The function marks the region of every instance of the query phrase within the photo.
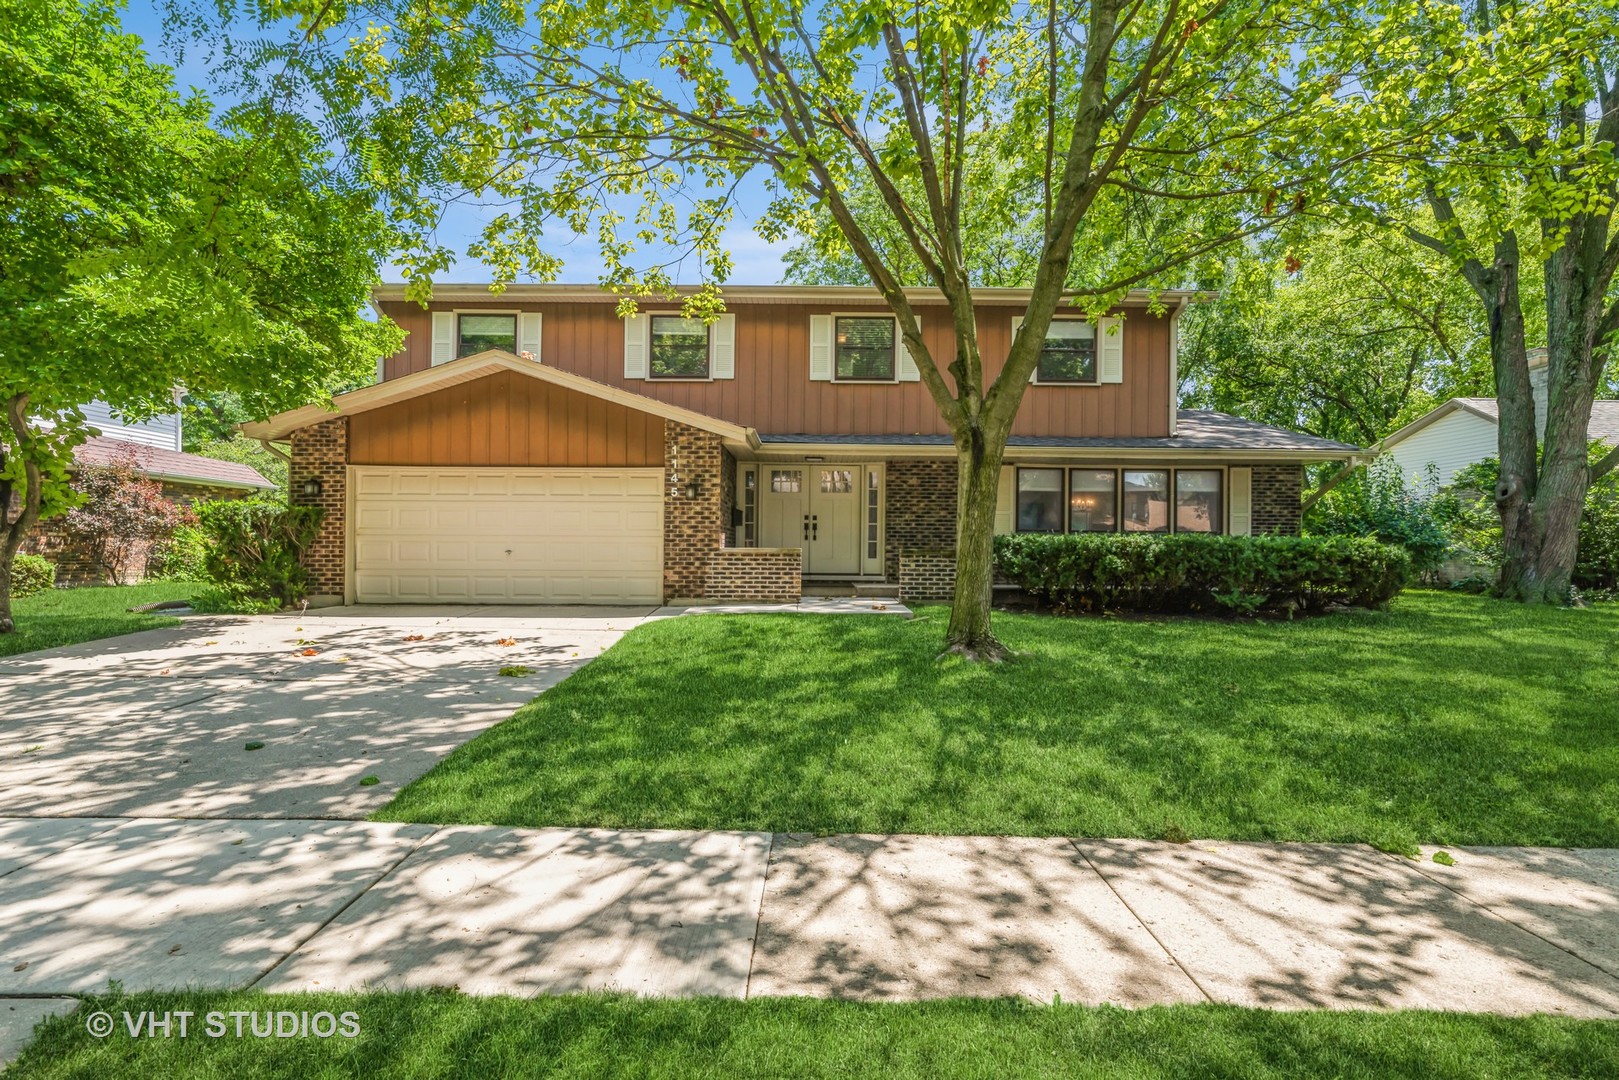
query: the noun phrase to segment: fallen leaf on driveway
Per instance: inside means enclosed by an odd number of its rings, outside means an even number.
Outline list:
[[[495,643],[501,646],[515,646],[517,643],[514,638],[499,638]]]
[[[18,972],[27,968],[29,962],[25,961],[14,966],[13,971]]]
[[[415,642],[425,640],[425,635],[419,634],[412,634],[404,637],[402,641],[409,642]]]
[[[318,655],[318,650],[313,648],[304,648],[297,654],[306,657]]]
[[[166,675],[170,674],[170,668],[165,668],[160,670],[159,675]]]

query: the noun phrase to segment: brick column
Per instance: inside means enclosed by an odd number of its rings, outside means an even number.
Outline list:
[[[309,573],[309,591],[312,599],[344,601],[346,581],[346,500],[347,418],[337,417],[291,433],[292,460],[288,473],[289,499],[294,506],[315,505],[323,510],[320,530],[315,540],[305,552],[302,561]],[[303,493],[303,484],[311,478],[321,481],[321,493],[313,498]]]
[[[1252,469],[1252,492],[1251,496],[1252,530],[1254,535],[1269,534],[1300,535],[1302,519],[1303,465],[1254,465]]]
[[[705,597],[711,553],[725,547],[729,522],[723,517],[727,491],[722,475],[726,454],[717,435],[673,421],[665,421],[664,536],[664,599],[693,599]],[[699,489],[696,499],[688,496],[685,490],[695,478]]]
[[[953,459],[899,460],[888,462],[885,469],[886,502],[885,577],[888,582],[899,582],[901,553],[913,549],[954,549],[956,540],[957,494],[957,465]]]

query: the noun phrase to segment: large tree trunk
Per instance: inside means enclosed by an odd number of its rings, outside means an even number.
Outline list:
[[[1603,296],[1592,295],[1587,260],[1581,251],[1582,230],[1578,225],[1545,263],[1548,340],[1546,412],[1543,435],[1537,448],[1533,399],[1522,344],[1523,328],[1513,274],[1510,315],[1503,314],[1502,343],[1506,351],[1495,356],[1500,417],[1499,440],[1502,468],[1496,495],[1503,525],[1503,565],[1496,592],[1505,598],[1534,603],[1564,603],[1569,597],[1578,549],[1578,531],[1589,481],[1587,432],[1601,368],[1592,356]]]
[[[997,661],[1006,658],[1007,652],[990,629],[993,579],[993,541],[998,483],[1006,438],[990,438],[979,428],[957,439],[958,492],[957,498],[956,580],[946,641],[948,650],[972,659]]]

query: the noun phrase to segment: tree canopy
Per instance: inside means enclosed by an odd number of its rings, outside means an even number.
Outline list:
[[[61,0],[18,0],[0,26],[0,146],[0,221],[0,394],[6,414],[0,437],[0,631],[10,627],[5,584],[12,558],[35,519],[66,508],[72,448],[89,434],[80,407],[97,398],[135,420],[173,409],[176,387],[203,394],[231,390],[258,416],[320,398],[336,377],[358,377],[399,343],[397,328],[361,316],[392,234],[365,190],[343,183],[309,121],[260,104],[213,119],[206,100],[178,96],[168,69],[149,63],[137,40],[120,32],[112,5]]]

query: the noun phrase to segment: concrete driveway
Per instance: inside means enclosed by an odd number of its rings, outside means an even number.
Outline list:
[[[183,625],[0,660],[0,816],[358,819],[367,816],[443,757],[598,655],[654,612],[653,608],[354,607],[257,618],[187,618]],[[505,665],[528,668],[523,678],[498,675]]]

